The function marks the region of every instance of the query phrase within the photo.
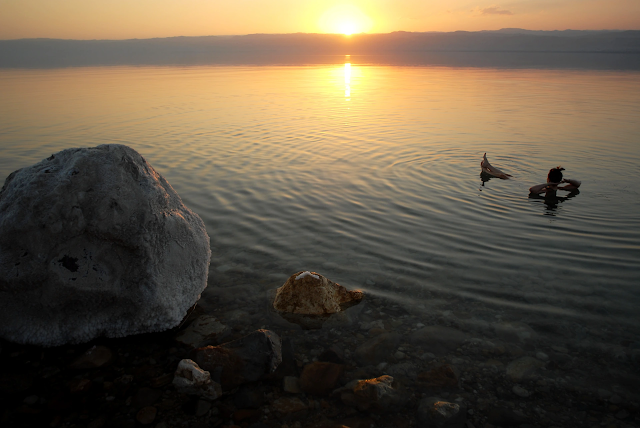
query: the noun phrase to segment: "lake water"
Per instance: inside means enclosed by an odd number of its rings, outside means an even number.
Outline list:
[[[212,256],[209,283],[200,303],[202,309],[253,328],[270,325],[266,295],[298,270],[316,271],[351,289],[363,289],[370,300],[423,321],[450,324],[476,335],[491,337],[503,326],[527,325],[544,342],[602,352],[606,359],[640,347],[640,71],[365,65],[347,56],[331,64],[278,66],[112,67],[35,70],[0,70],[0,176],[5,176],[65,148],[117,143],[134,147],[172,184],[186,205],[201,216],[211,237]],[[544,182],[549,168],[559,165],[566,168],[565,177],[582,180],[579,194],[555,200],[529,198],[528,187]],[[481,180],[479,164],[485,151],[493,165],[514,176],[509,180]]]

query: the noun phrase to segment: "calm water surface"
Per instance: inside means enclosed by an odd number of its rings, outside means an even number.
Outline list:
[[[119,143],[135,148],[172,184],[187,205],[202,217],[211,236],[212,256],[209,284],[201,304],[206,310],[264,308],[267,290],[280,286],[288,276],[300,270],[314,270],[350,288],[362,288],[370,296],[381,296],[416,314],[435,314],[482,330],[511,318],[525,321],[552,343],[590,338],[594,346],[612,346],[639,341],[640,265],[640,71],[525,70],[431,67],[366,66],[342,61],[334,65],[237,67],[91,68],[40,70],[0,70],[0,173],[2,177],[64,148]],[[545,181],[549,167],[565,166],[565,177],[583,180],[580,192],[567,200],[529,199],[528,187]],[[485,151],[492,164],[513,175],[512,179],[481,181],[479,163]],[[262,310],[247,310],[239,319],[260,326],[266,321]]]

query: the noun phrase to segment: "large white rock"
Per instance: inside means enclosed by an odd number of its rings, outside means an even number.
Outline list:
[[[98,336],[119,337],[140,333],[160,331],[176,326],[199,297],[206,285],[210,257],[209,238],[200,217],[184,206],[180,198],[166,180],[137,152],[123,145],[102,145],[94,148],[68,149],[55,154],[39,163],[11,173],[0,192],[0,337],[16,342],[49,346],[88,341]]]

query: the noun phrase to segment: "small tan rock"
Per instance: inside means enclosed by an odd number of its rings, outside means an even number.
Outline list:
[[[360,302],[363,297],[362,291],[349,291],[344,287],[315,272],[302,271],[293,275],[277,290],[274,302],[274,307],[277,311],[287,313],[309,315],[328,315],[339,312]]]

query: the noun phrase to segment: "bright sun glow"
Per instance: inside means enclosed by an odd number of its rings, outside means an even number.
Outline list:
[[[347,35],[358,33],[366,32],[370,30],[373,24],[372,20],[359,9],[352,5],[340,5],[332,8],[323,13],[318,22],[320,30],[326,33],[339,33]]]

